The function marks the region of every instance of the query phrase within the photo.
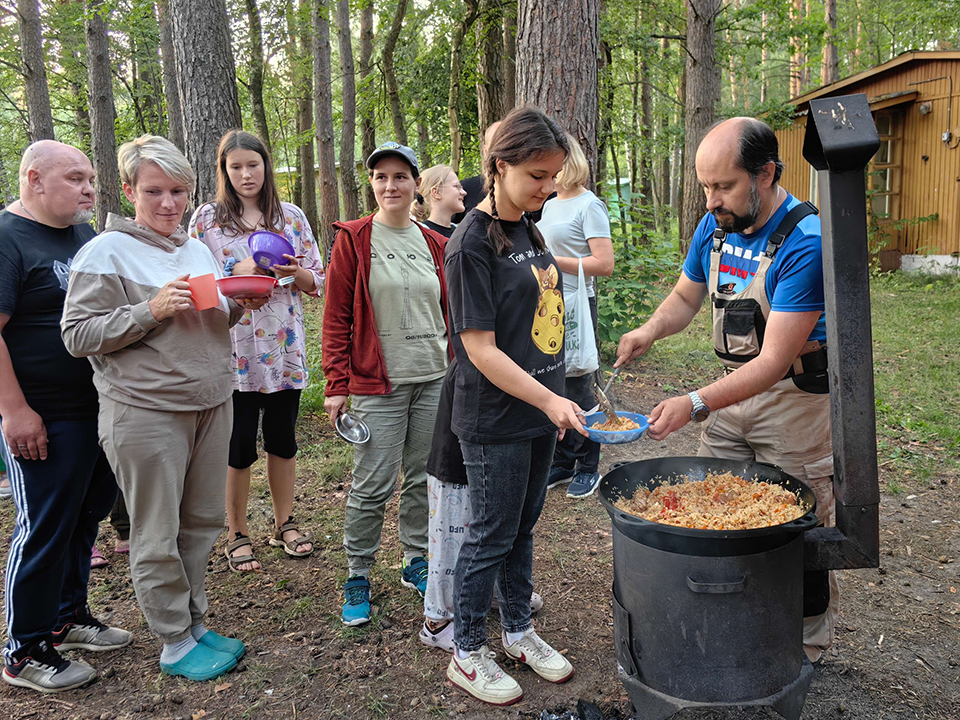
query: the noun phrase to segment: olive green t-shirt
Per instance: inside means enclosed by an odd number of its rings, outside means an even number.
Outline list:
[[[370,291],[376,324],[389,378],[392,384],[427,382],[443,376],[448,363],[446,326],[442,309],[440,281],[428,246],[420,229],[414,223],[405,228],[392,228],[374,220],[372,227],[371,248]]]

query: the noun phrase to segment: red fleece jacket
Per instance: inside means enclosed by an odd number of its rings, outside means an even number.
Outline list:
[[[322,337],[322,368],[326,378],[325,396],[368,395],[385,395],[392,391],[375,321],[369,287],[372,225],[374,215],[352,221],[333,223],[338,231],[326,271],[325,298]],[[440,300],[449,338],[450,332],[443,256],[446,238],[418,224],[430,250],[441,287]]]

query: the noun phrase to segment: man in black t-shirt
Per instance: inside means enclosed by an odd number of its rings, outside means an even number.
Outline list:
[[[97,672],[83,661],[67,661],[57,649],[111,650],[131,643],[131,633],[104,625],[92,616],[86,602],[91,550],[99,523],[108,514],[118,493],[115,479],[100,447],[97,428],[98,398],[89,361],[69,356],[61,339],[60,323],[72,259],[78,250],[96,234],[89,224],[93,208],[93,169],[88,159],[78,149],[48,139],[28,146],[19,168],[20,198],[0,214],[0,447],[8,469],[18,520],[8,556],[6,607],[8,643],[4,651],[4,682],[49,693],[84,686],[97,678]]]

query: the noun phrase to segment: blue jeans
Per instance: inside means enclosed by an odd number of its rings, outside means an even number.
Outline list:
[[[502,627],[509,632],[522,632],[531,627],[530,597],[532,593],[533,529],[543,508],[549,471],[555,448],[556,434],[552,433],[531,440],[506,444],[477,444],[461,441],[467,475],[473,518],[458,557],[455,572],[455,643],[463,652],[475,651],[487,643],[486,619],[496,585],[499,599]]]
[[[107,516],[114,504],[118,490],[114,476],[99,443],[96,419],[82,421],[58,420],[45,422],[48,439],[48,458],[41,461],[10,457],[4,440],[3,447],[16,509],[16,523],[7,563],[6,590],[6,617],[9,640],[6,651],[7,658],[21,646],[46,637],[87,602],[91,549],[97,536],[99,522]]]

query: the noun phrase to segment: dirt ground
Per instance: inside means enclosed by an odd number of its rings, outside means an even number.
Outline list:
[[[244,639],[249,650],[239,669],[216,682],[197,684],[169,678],[159,673],[159,645],[146,628],[135,602],[126,558],[112,553],[113,532],[105,522],[99,543],[112,565],[91,575],[91,598],[94,612],[106,622],[134,630],[135,643],[123,651],[86,657],[100,671],[101,679],[89,688],[47,698],[4,685],[0,686],[0,718],[198,719],[203,718],[539,718],[542,710],[574,709],[579,698],[599,704],[608,718],[630,718],[632,708],[616,674],[611,606],[612,548],[609,519],[597,499],[575,501],[551,490],[538,528],[534,576],[546,605],[536,621],[538,631],[569,658],[578,672],[568,684],[553,686],[509,660],[503,664],[525,687],[523,702],[503,711],[486,707],[445,684],[446,655],[417,642],[423,606],[414,593],[400,586],[395,500],[389,511],[379,563],[372,576],[375,617],[365,629],[345,629],[338,620],[345,561],[340,545],[343,501],[349,480],[349,453],[317,417],[301,420],[301,485],[296,514],[317,536],[317,552],[307,560],[292,560],[264,544],[269,521],[269,497],[263,477],[256,480],[250,506],[253,534],[264,571],[254,575],[231,575],[222,557],[222,539],[211,558],[207,583],[212,608],[207,626]],[[894,479],[906,488],[899,495],[881,494],[881,568],[841,572],[842,602],[836,643],[816,671],[802,716],[806,720],[826,718],[954,720],[960,716],[960,509],[957,475],[948,472],[918,485],[903,477],[892,478],[889,466],[881,468],[881,488]],[[689,426],[662,444],[646,439],[605,451],[602,470],[613,461],[665,455],[695,455],[696,432]],[[645,384],[629,378],[618,392],[620,406],[648,411],[679,379],[647,377]],[[772,710],[681,713],[678,718],[774,718]],[[9,538],[13,521],[9,502],[0,509],[0,534]],[[491,637],[499,633],[491,620]]]

